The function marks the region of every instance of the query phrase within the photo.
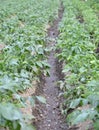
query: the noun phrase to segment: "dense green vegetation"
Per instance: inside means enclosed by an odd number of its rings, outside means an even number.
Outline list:
[[[69,1],[71,0],[63,0],[64,8],[65,8],[64,13],[63,19],[61,23],[59,28],[60,30],[60,34],[57,47],[58,49],[60,48],[61,49],[61,53],[57,55],[60,60],[63,60],[64,64],[63,71],[65,74],[65,81],[61,83],[61,87],[64,91],[63,95],[66,100],[64,101],[63,108],[63,113],[67,115],[67,119],[71,126],[72,125],[73,125],[86,120],[92,120],[93,126],[95,130],[99,130],[99,60],[98,53],[95,53],[97,47],[99,43],[99,20],[96,12],[98,11],[99,3],[95,4],[95,0],[91,1],[75,0]],[[96,9],[95,7],[96,4]]]
[[[42,72],[45,75],[49,74],[49,65],[47,62],[46,54],[49,50],[46,48],[47,26],[57,17],[59,5],[59,0],[16,0],[18,1],[10,0],[0,0],[0,18],[0,127],[6,128],[9,130],[36,130],[32,125],[28,124],[29,121],[34,118],[33,115],[25,115],[21,112],[20,108],[26,107],[25,101],[29,100],[34,107],[35,98],[36,98],[45,104],[45,100],[43,97],[39,96],[36,97],[32,96],[26,99],[22,97],[19,93],[24,92],[27,88],[32,87],[32,81],[39,81],[39,76]],[[64,81],[60,81],[60,87],[63,91],[64,100],[63,104],[62,113],[66,115],[69,125],[73,125],[90,119],[95,130],[99,130],[99,0],[63,0],[64,10],[63,18],[59,26],[60,33],[59,37],[57,41],[56,49],[61,50],[57,55],[60,61],[63,61],[63,72],[65,75]]]
[[[54,17],[57,16],[58,7],[59,5],[59,1],[54,0],[19,0],[15,1],[11,0],[6,0],[2,1],[0,0],[0,48],[0,101],[0,126],[2,127],[9,128],[9,130],[33,130],[34,128],[30,125],[27,124],[28,120],[33,117],[32,116],[28,118],[28,116],[22,114],[19,108],[26,107],[25,102],[26,99],[22,98],[19,94],[19,92],[22,92],[27,88],[32,86],[32,81],[34,80],[38,80],[39,74],[42,72],[46,75],[48,72],[49,65],[47,64],[45,55],[44,55],[48,50],[46,48],[46,40],[45,38],[47,34],[46,33],[46,25],[53,20]],[[32,104],[33,104],[34,100],[33,97],[28,97]],[[43,98],[37,97],[41,102]]]

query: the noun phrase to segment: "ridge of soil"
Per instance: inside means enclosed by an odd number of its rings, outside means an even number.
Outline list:
[[[62,99],[60,99],[59,95],[60,91],[58,86],[57,85],[57,81],[58,83],[59,79],[62,79],[61,68],[62,66],[55,57],[55,50],[52,50],[49,55],[48,58],[48,63],[49,63],[51,67],[50,68],[50,76],[48,77],[41,76],[40,79],[41,82],[40,83],[36,92],[36,95],[40,95],[45,96],[46,100],[47,103],[45,105],[37,102],[36,105],[35,110],[33,110],[33,113],[36,118],[35,122],[34,122],[36,126],[37,130],[67,130],[68,128],[67,123],[66,125],[65,119],[61,114],[60,107],[60,103]],[[61,1],[60,7],[58,11],[58,18],[53,21],[53,25],[49,27],[47,34],[48,32],[48,38],[54,39],[52,41],[48,42],[48,47],[54,47],[56,43],[56,40],[59,34],[58,26],[63,16],[64,8],[63,9],[63,4]]]

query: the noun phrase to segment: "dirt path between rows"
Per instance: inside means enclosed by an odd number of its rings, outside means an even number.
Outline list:
[[[52,50],[49,55],[48,58],[48,62],[50,65],[51,66],[50,71],[50,77],[42,77],[41,82],[39,86],[39,94],[41,94],[46,97],[47,103],[45,105],[39,104],[38,103],[36,109],[37,109],[35,113],[36,113],[37,120],[36,127],[37,125],[37,130],[67,130],[67,125],[65,121],[65,119],[61,114],[60,109],[59,105],[60,107],[61,98],[60,100],[59,95],[60,91],[58,85],[57,87],[57,83],[61,77],[59,73],[60,73],[60,66],[62,66],[58,63],[56,58],[55,57],[55,52],[56,51]],[[54,47],[56,43],[55,41],[59,34],[58,27],[61,20],[63,16],[63,12],[64,10],[62,2],[58,11],[58,18],[54,20],[53,24],[48,30],[48,38],[53,39],[49,42],[48,43],[48,47]],[[39,112],[39,116],[37,118],[37,116]],[[42,88],[41,92],[40,89],[40,88]]]

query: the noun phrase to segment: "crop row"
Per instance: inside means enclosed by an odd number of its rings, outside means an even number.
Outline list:
[[[84,1],[76,0],[71,1],[67,0],[67,1],[63,0],[64,8],[64,15],[61,23],[59,28],[60,30],[60,34],[57,46],[56,47],[61,50],[61,53],[56,55],[58,58],[64,62],[63,67],[63,72],[65,75],[64,81],[61,81],[60,87],[64,90],[63,93],[65,99],[66,99],[63,104],[63,113],[67,115],[67,119],[70,125],[73,125],[84,121],[89,120],[92,122],[93,127],[97,130],[99,129],[99,61],[98,54],[96,54],[97,47],[99,42],[99,25],[97,16],[93,9]]]
[[[46,45],[47,27],[48,23],[52,21],[53,19],[57,14],[58,7],[59,3],[59,1],[47,0],[19,0],[15,1],[11,0],[7,0],[3,1],[0,1],[3,4],[0,4],[0,126],[6,128],[10,130],[33,130],[34,128],[26,122],[31,118],[21,113],[20,107],[21,108],[26,106],[25,101],[28,100],[33,104],[35,98],[31,97],[30,97],[26,99],[21,97],[20,93],[24,92],[27,88],[32,87],[32,81],[34,80],[38,80],[41,72],[42,72],[47,75],[49,66],[46,61],[45,52],[47,52]]]

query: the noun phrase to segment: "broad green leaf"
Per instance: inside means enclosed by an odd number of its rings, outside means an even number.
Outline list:
[[[93,120],[97,117],[99,117],[99,115],[98,111],[92,108],[90,108],[86,111],[89,113],[89,119],[92,120]]]
[[[10,103],[6,103],[8,104],[0,104],[0,115],[1,115],[6,119],[11,121],[18,120],[22,119],[22,115],[18,109],[12,104]]]
[[[83,99],[82,97],[82,102],[84,106],[88,104],[88,99]]]
[[[41,69],[43,67],[42,62],[36,62],[37,66],[39,66]]]
[[[72,101],[70,104],[69,108],[76,108],[79,104],[81,100],[81,98],[73,100]]]
[[[11,59],[10,64],[10,65],[14,66],[12,65],[18,65],[18,60],[16,59]]]
[[[88,99],[90,103],[93,107],[98,107],[99,105],[99,94],[92,94],[88,96]]]
[[[21,70],[20,76],[24,78],[29,78],[29,73],[25,70]]]
[[[99,81],[93,80],[89,82],[88,82],[86,86],[90,88],[90,90],[94,90],[92,91],[97,90],[98,91],[99,90],[98,85],[99,87]]]
[[[77,110],[73,112],[67,116],[67,120],[69,123],[73,123],[73,122],[75,119],[80,113],[80,112],[81,111]]]
[[[82,122],[86,120],[88,116],[88,114],[85,110],[85,112],[83,112],[78,115],[77,114],[73,122],[71,123],[76,124]]]
[[[86,71],[86,68],[85,67],[81,67],[79,70],[81,74],[82,73]]]

